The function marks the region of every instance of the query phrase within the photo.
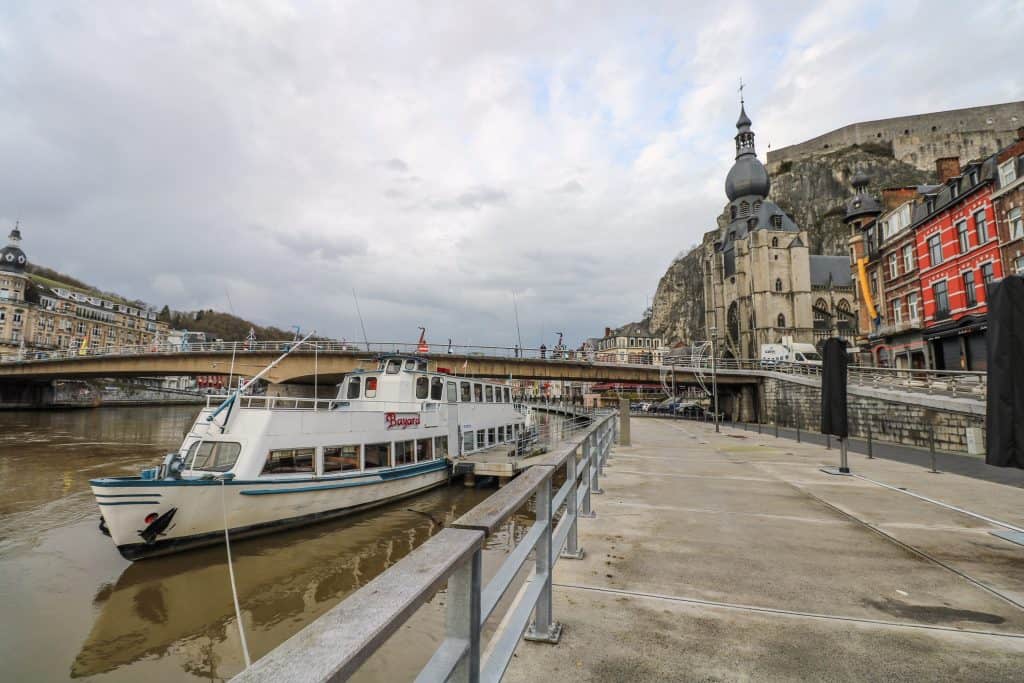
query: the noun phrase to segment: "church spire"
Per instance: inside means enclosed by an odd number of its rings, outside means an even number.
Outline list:
[[[745,105],[741,95],[741,110],[736,125],[738,132],[735,137],[736,147],[736,158],[746,155],[756,155],[754,143],[754,134],[751,128],[752,123],[745,111]]]

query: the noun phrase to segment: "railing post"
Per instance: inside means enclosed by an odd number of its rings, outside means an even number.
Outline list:
[[[551,477],[546,477],[543,483],[538,487],[536,495],[536,522],[543,525],[543,530],[535,550],[535,573],[533,581],[544,581],[544,586],[539,596],[534,612],[534,620],[524,636],[525,640],[546,642],[556,644],[560,640],[562,625],[553,621],[552,594],[552,512]]]
[[[578,496],[578,477],[576,455],[575,449],[566,460],[566,471],[567,479],[571,482],[569,492],[566,501],[566,509],[565,514],[573,517],[569,530],[565,549],[561,552],[560,557],[568,559],[583,559],[584,551],[578,547],[578,531],[577,524],[579,515]]]
[[[873,445],[872,422],[871,417],[869,412],[867,424],[867,459],[873,459]]]
[[[477,683],[480,677],[481,585],[482,581],[481,558],[481,550],[477,549],[473,554],[471,559],[458,568],[449,578],[447,588],[446,627],[448,638],[466,642],[469,650],[448,680],[464,683]]]
[[[583,460],[585,467],[583,474],[587,479],[588,483],[593,480],[590,473],[593,466],[593,456],[594,450],[592,447],[594,440],[594,432],[593,432],[585,438],[583,444]],[[589,518],[593,518],[597,515],[591,510],[591,489],[589,485],[585,490],[582,506],[582,510],[579,512],[578,517]]]
[[[590,491],[594,495],[602,495],[604,491],[600,489],[599,482],[599,476],[605,439],[603,433],[603,428],[599,427],[595,434],[595,442],[593,450],[592,448],[591,481]]]

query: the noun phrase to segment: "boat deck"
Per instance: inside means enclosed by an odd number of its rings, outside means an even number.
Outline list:
[[[514,451],[514,446],[510,444],[502,444],[453,460],[454,474],[471,474],[477,476],[494,476],[502,478],[511,478],[531,466],[539,459],[540,453],[516,457],[508,455]]]

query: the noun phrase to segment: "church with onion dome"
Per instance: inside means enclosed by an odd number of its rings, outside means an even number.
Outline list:
[[[717,239],[704,245],[703,274],[706,334],[708,339],[717,339],[720,358],[759,358],[762,345],[789,341],[795,343],[817,343],[823,337],[818,307],[833,311],[844,310],[852,321],[854,301],[848,259],[844,257],[810,255],[808,234],[793,222],[791,217],[770,199],[771,180],[765,167],[757,157],[752,123],[742,101],[735,139],[735,161],[726,178],[725,191],[728,202]]]

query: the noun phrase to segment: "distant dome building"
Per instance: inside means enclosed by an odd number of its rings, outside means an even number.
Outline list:
[[[813,344],[835,334],[844,336],[852,321],[853,293],[847,257],[810,256],[807,234],[776,204],[768,198],[771,187],[770,175],[757,156],[751,122],[742,100],[735,139],[735,161],[726,178],[724,188],[728,201],[725,221],[714,244],[705,243],[704,286],[708,339],[717,339],[716,354],[726,358],[760,358],[762,345],[783,342]],[[861,200],[866,208],[873,200],[865,195]],[[736,407],[741,415],[747,409]]]
[[[0,271],[19,274],[24,273],[27,265],[27,257],[19,245],[21,238],[20,227],[16,225],[9,234],[8,243],[0,252]]]
[[[866,193],[866,188],[869,183],[869,178],[864,172],[858,172],[851,179],[851,183],[856,193],[846,202],[844,219],[845,223],[857,222],[857,228],[860,224],[859,219],[873,219],[880,215],[883,211],[881,203],[875,198]]]

